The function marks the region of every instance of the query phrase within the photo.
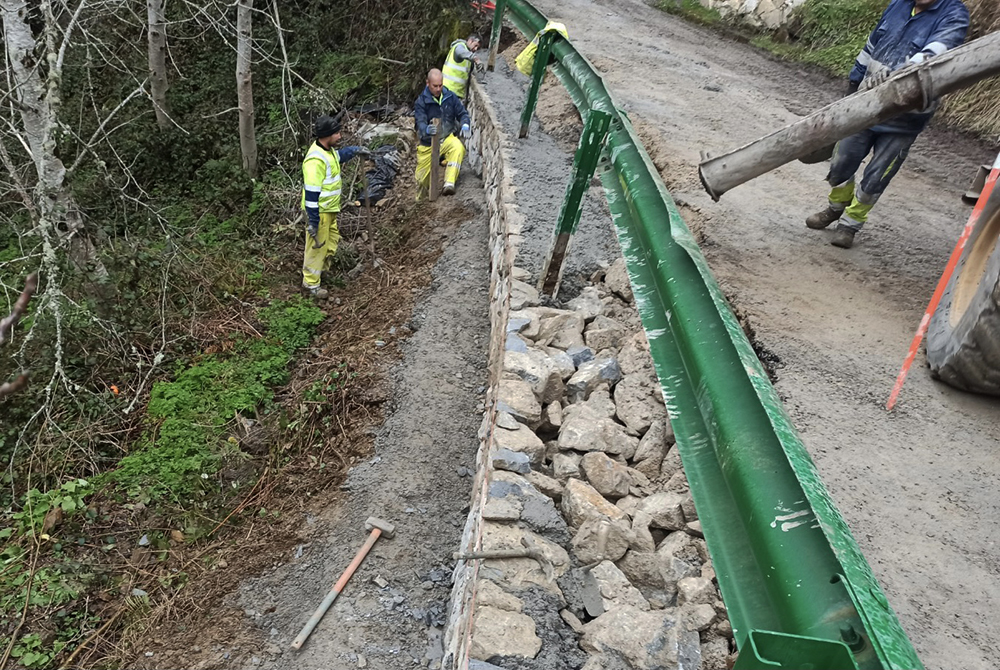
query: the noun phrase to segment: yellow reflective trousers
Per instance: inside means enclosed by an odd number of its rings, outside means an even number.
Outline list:
[[[458,178],[461,164],[466,152],[464,145],[453,133],[442,140],[440,147],[440,156],[446,163],[444,179],[444,186],[454,186]],[[417,147],[417,163],[415,173],[415,177],[417,184],[417,200],[422,200],[429,192],[432,148],[421,145]]]
[[[305,233],[305,249],[303,267],[303,287],[309,289],[319,287],[322,272],[329,269],[331,261],[336,252],[340,238],[337,222],[337,212],[320,212],[320,221],[316,238],[309,234],[308,229]]]

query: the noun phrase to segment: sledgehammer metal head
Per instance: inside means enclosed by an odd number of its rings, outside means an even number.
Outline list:
[[[371,531],[377,528],[381,531],[381,536],[391,539],[395,533],[395,526],[389,522],[377,517],[371,516],[365,522],[365,531]]]

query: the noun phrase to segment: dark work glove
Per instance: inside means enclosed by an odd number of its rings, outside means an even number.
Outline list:
[[[320,219],[318,212],[314,213],[312,212],[308,212],[307,230],[310,236],[315,240],[318,235],[318,230]]]
[[[845,95],[845,97],[853,94],[857,92],[861,82],[849,81]]]
[[[368,149],[364,147],[360,147],[356,154],[366,159],[370,158],[372,156],[372,152]]]

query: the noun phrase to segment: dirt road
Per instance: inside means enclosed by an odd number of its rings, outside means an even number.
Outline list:
[[[695,171],[701,149],[723,150],[745,143],[835,99],[844,84],[771,59],[748,45],[731,42],[645,5],[641,0],[536,0],[537,6],[552,19],[565,22],[576,46],[602,71],[616,99],[649,137],[647,144],[690,225],[704,236],[703,248],[722,286],[753,322],[759,341],[780,358],[777,387],[831,491],[928,668],[992,669],[1000,652],[995,623],[1000,610],[1000,535],[996,523],[1000,508],[995,489],[1000,477],[1000,403],[963,394],[931,381],[922,366],[914,369],[895,414],[888,415],[882,408],[914,330],[968,212],[958,200],[976,165],[991,158],[988,148],[933,129],[918,141],[907,164],[873,213],[870,225],[852,251],[829,245],[830,232],[806,230],[803,220],[825,202],[825,165],[792,164],[727,193],[717,205],[702,192]]]

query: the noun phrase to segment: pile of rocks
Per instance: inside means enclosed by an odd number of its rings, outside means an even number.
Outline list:
[[[635,310],[623,261],[619,261],[563,309],[541,306],[538,294],[515,267],[490,458],[489,492],[483,510],[483,547],[497,557],[484,561],[477,580],[474,623],[469,654],[482,667],[550,667],[546,657],[558,652],[565,666],[596,670],[672,668],[717,670],[732,661],[732,634],[669,421],[645,337]],[[559,612],[556,627],[545,608]]]

